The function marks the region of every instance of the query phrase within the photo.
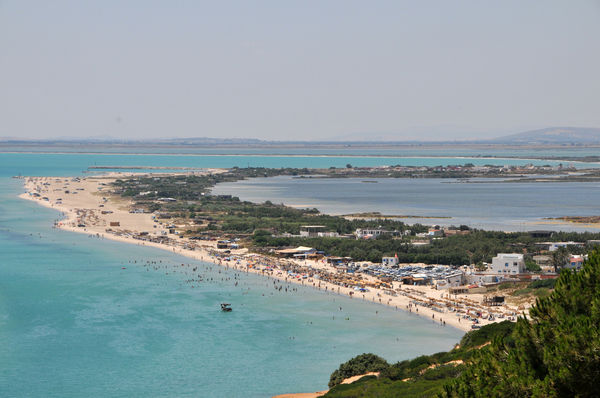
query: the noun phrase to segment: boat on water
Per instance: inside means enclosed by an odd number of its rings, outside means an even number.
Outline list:
[[[232,311],[231,304],[227,303],[221,303],[221,310],[225,312],[230,312]]]

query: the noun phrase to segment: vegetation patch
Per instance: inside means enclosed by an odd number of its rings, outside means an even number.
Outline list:
[[[329,384],[329,388],[339,384],[344,380],[351,377],[372,372],[379,372],[389,367],[389,365],[386,360],[374,354],[368,353],[370,354],[364,353],[340,365],[338,369],[331,374]]]

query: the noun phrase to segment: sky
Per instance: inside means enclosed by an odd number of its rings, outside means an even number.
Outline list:
[[[554,126],[600,127],[600,0],[472,1],[425,0],[421,1],[284,0],[265,1],[105,0],[92,1],[0,0],[0,137],[39,138],[78,137],[110,137],[128,139],[191,137],[255,138],[271,140],[457,140],[495,137],[526,130]]]

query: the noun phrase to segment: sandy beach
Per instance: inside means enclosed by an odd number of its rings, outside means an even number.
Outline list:
[[[131,202],[108,193],[108,185],[116,179],[142,173],[111,173],[102,176],[80,177],[24,177],[25,192],[20,197],[61,212],[63,217],[55,222],[55,226],[61,229],[138,245],[155,247],[195,259],[278,279],[285,282],[303,285],[407,311],[431,320],[434,324],[454,327],[464,331],[471,331],[473,323],[464,315],[483,314],[478,320],[479,326],[491,322],[486,319],[488,314],[515,314],[519,309],[507,306],[490,308],[483,305],[483,294],[455,295],[449,296],[447,292],[426,286],[409,286],[394,282],[391,290],[370,288],[365,292],[357,292],[351,287],[340,286],[321,279],[286,272],[290,264],[323,272],[337,273],[335,268],[323,261],[311,260],[284,260],[250,253],[245,249],[232,250],[226,257],[220,255],[216,247],[216,241],[192,241],[185,238],[169,239],[167,244],[138,239],[140,232],[153,237],[168,236],[166,226],[154,219],[152,214],[132,212]],[[362,275],[365,280],[375,281],[374,276]],[[207,174],[221,170],[206,170]]]

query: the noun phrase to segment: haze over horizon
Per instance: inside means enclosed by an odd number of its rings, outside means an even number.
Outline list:
[[[68,136],[82,138],[105,136],[131,139],[184,137],[255,138],[267,140],[446,140],[485,139],[550,126],[600,126],[599,100],[600,86],[600,3],[595,1],[567,2],[556,1],[452,2],[357,1],[220,3],[202,2],[132,1],[128,2],[24,1],[0,1],[0,136],[45,139]]]

